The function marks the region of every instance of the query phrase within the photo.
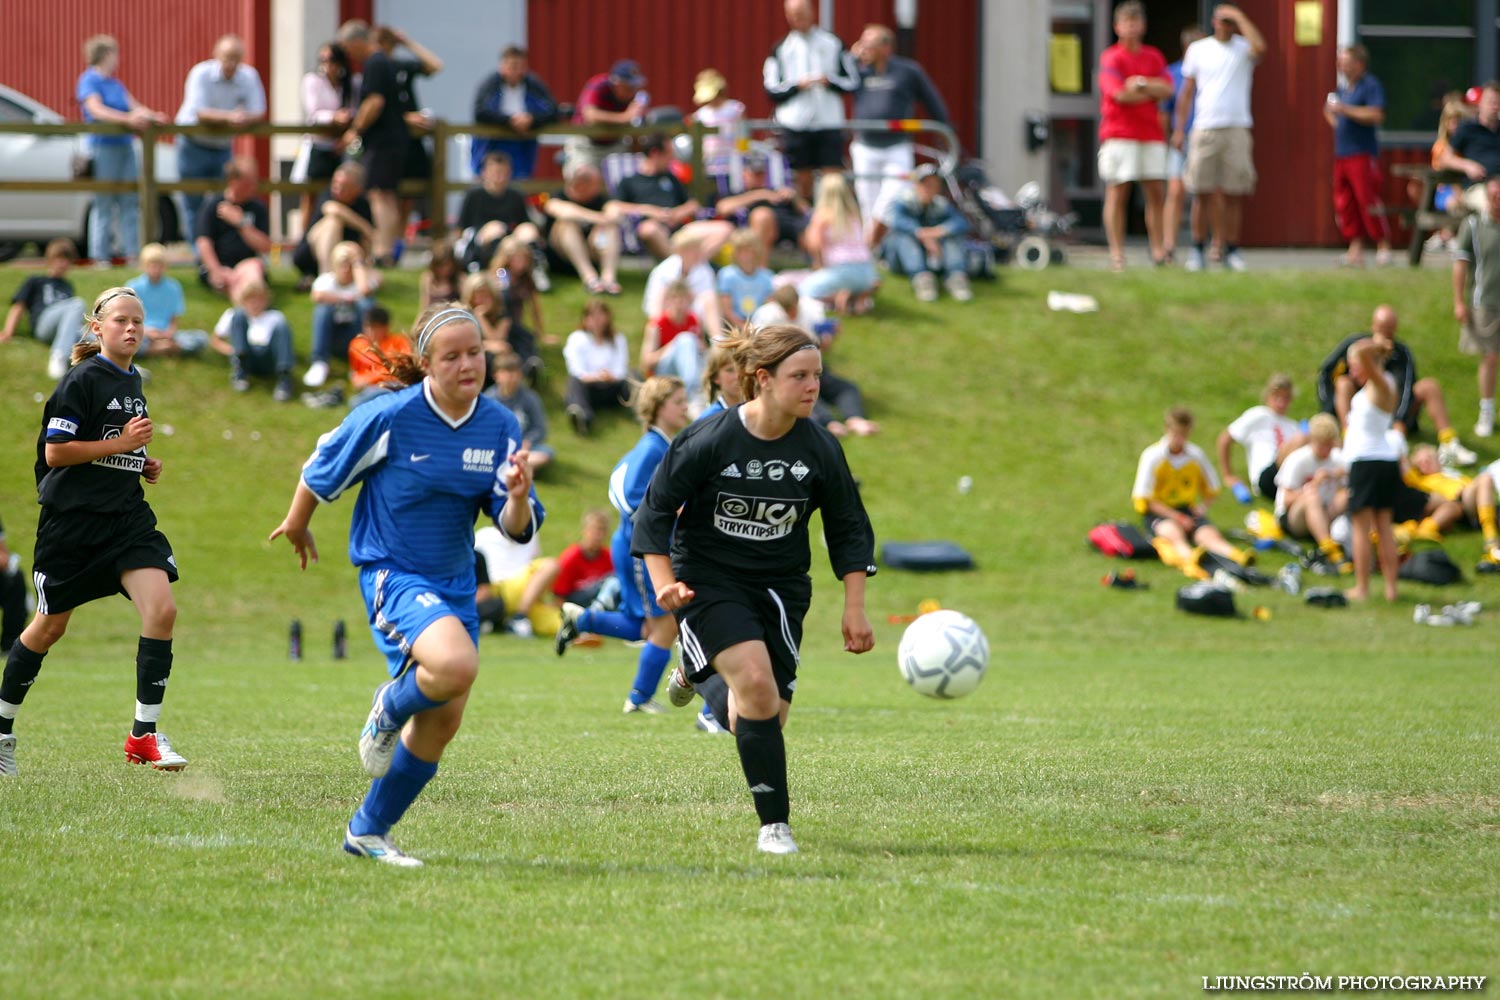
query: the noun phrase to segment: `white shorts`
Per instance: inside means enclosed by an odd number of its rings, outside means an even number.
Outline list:
[[[1167,144],[1163,141],[1146,142],[1122,139],[1107,139],[1100,146],[1097,159],[1099,177],[1107,186],[1145,180],[1164,180],[1167,176]]]

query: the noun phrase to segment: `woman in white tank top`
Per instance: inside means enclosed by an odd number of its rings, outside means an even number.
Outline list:
[[[1346,593],[1350,600],[1362,601],[1368,598],[1373,554],[1370,536],[1374,530],[1386,600],[1395,601],[1398,557],[1393,528],[1393,509],[1400,482],[1399,445],[1392,437],[1393,414],[1398,402],[1393,379],[1383,368],[1388,352],[1369,337],[1353,344],[1348,351],[1350,375],[1360,387],[1350,402],[1343,452],[1349,463],[1349,496],[1348,509],[1351,521],[1355,585]]]

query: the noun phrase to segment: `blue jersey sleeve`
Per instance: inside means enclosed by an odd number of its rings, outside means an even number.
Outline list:
[[[321,437],[315,450],[303,466],[302,481],[320,502],[327,503],[337,499],[345,490],[369,476],[388,457],[391,436],[391,415],[402,400],[402,394],[391,394],[353,410],[338,427]]]
[[[652,428],[627,454],[613,470],[609,482],[609,497],[612,504],[622,515],[622,523],[628,523],[644,498],[651,479],[666,453],[670,442],[659,432]]]

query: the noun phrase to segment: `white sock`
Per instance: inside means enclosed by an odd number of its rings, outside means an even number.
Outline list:
[[[20,706],[19,705],[0,700],[0,717],[13,720],[16,716]]]
[[[160,703],[149,705],[136,701],[135,718],[137,721],[149,723],[156,723],[159,719],[162,709],[162,704]]]
[[[1495,402],[1493,398],[1486,398],[1480,400],[1479,404],[1481,416],[1493,417],[1495,413]]]

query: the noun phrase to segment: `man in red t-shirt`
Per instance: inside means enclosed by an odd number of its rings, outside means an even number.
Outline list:
[[[595,601],[602,583],[613,576],[613,565],[609,545],[610,517],[603,509],[595,508],[586,512],[583,518],[580,540],[566,548],[558,558],[558,573],[552,585],[553,592],[560,600],[586,607]]]
[[[644,89],[646,78],[635,61],[626,59],[615,62],[607,74],[597,74],[586,82],[576,101],[572,123],[586,125],[636,125],[643,118],[650,98]],[[564,160],[567,165],[582,163],[598,166],[606,154],[619,147],[620,136],[603,135],[590,137],[570,136],[565,144]]]
[[[1173,87],[1166,70],[1166,61],[1158,49],[1141,43],[1147,26],[1143,3],[1127,0],[1115,6],[1113,24],[1119,41],[1101,53],[1098,78],[1101,96],[1098,161],[1099,176],[1107,187],[1103,213],[1112,270],[1123,270],[1125,263],[1123,247],[1129,186],[1133,181],[1141,184],[1146,199],[1145,218],[1153,263],[1166,263],[1162,248],[1162,214],[1167,163],[1166,137],[1158,113],[1158,102],[1172,95]]]

